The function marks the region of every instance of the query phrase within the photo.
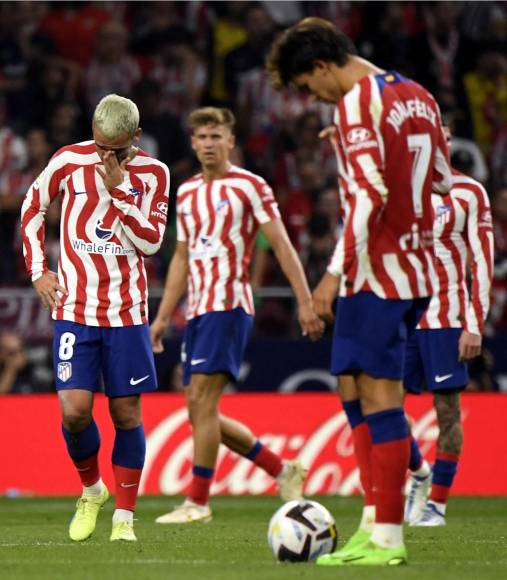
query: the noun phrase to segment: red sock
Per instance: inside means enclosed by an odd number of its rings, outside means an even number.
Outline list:
[[[249,458],[258,466],[264,470],[270,475],[275,478],[279,475],[283,468],[282,458],[274,453],[266,446],[257,442],[252,451],[246,456]],[[252,456],[253,450],[257,450],[253,458]]]
[[[83,486],[87,487],[93,485],[99,480],[100,476],[98,464],[98,454],[95,454],[85,459],[78,461],[73,461],[81,480]]]
[[[123,509],[133,511],[135,511],[137,497],[142,470],[142,469],[129,468],[113,464],[113,469],[116,487],[116,509]]]
[[[213,479],[214,473],[214,469],[201,466],[194,465],[193,470],[193,476],[188,496],[190,500],[199,505],[207,505],[208,501],[209,501],[210,489]]]
[[[371,460],[372,442],[369,428],[367,423],[363,421],[357,425],[352,430],[352,434],[354,446],[354,450],[358,465],[361,484],[364,492],[364,504],[365,506],[374,504],[372,485]]]
[[[406,438],[372,445],[371,459],[372,477],[374,490],[373,495],[376,508],[376,523],[386,523],[399,524],[403,523],[404,504],[403,489],[410,456],[410,439]]]

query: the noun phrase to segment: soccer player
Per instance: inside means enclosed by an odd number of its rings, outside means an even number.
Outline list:
[[[445,197],[432,195],[434,218],[433,224],[436,281],[430,305],[410,339],[407,347],[404,386],[408,393],[421,393],[423,384],[432,392],[439,430],[436,458],[432,474],[430,467],[422,457],[415,439],[411,439],[410,479],[405,509],[405,520],[414,526],[445,526],[446,505],[456,472],[463,441],[460,407],[460,393],[468,383],[467,361],[480,354],[485,319],[488,313],[493,272],[493,235],[490,205],[486,191],[481,184],[453,169],[452,189]],[[470,256],[471,290],[470,296],[467,286],[467,261]],[[431,485],[431,491],[427,502],[427,496]]]
[[[110,540],[136,541],[133,523],[138,487],[145,456],[145,439],[141,417],[140,393],[157,389],[154,363],[147,320],[147,280],[142,256],[152,255],[159,249],[165,229],[169,186],[169,172],[164,164],[148,156],[134,145],[141,133],[138,108],[131,100],[115,95],[108,95],[98,103],[93,116],[93,139],[61,148],[29,189],[22,210],[22,231],[26,266],[44,306],[51,310],[55,323],[53,347],[56,382],[62,413],[62,432],[69,454],[84,487],[69,529],[69,537],[76,542],[86,540],[94,531],[99,510],[108,499],[109,493],[100,476],[98,460],[100,435],[92,414],[94,393],[100,389],[102,374],[112,420],[116,429],[112,459],[116,490],[116,507]],[[62,196],[59,274],[48,270],[44,253],[44,217],[49,205],[58,195]]]
[[[402,489],[408,465],[410,448],[408,426],[404,415],[402,379],[407,336],[415,328],[428,304],[431,293],[431,191],[446,193],[450,188],[451,177],[447,150],[438,108],[432,96],[419,85],[395,72],[386,72],[356,55],[350,40],[328,21],[309,17],[283,32],[274,42],[267,62],[275,87],[291,84],[319,100],[337,104],[335,118],[340,184],[348,203],[345,213],[344,232],[336,248],[326,273],[314,292],[315,310],[323,319],[332,320],[332,303],[338,293],[331,368],[333,374],[347,376],[344,406],[354,432],[362,425],[362,462],[370,477],[375,518],[372,531],[347,549],[317,559],[318,565],[398,565],[408,561],[402,533],[403,509]]]
[[[202,172],[181,185],[177,193],[177,246],[170,265],[162,301],[151,329],[154,352],[162,352],[161,341],[175,307],[188,287],[188,322],[182,345],[183,378],[194,442],[193,475],[188,497],[182,505],[157,519],[157,523],[168,524],[211,520],[212,514],[208,501],[220,442],[249,459],[276,479],[283,500],[301,498],[305,471],[299,462],[285,462],[255,438],[251,431],[241,423],[219,414],[218,406],[225,384],[237,377],[251,327],[254,313],[252,292],[249,281],[249,265],[258,227],[264,233],[294,290],[298,306],[298,316],[303,333],[313,339],[319,338],[325,327],[314,312],[311,296],[300,261],[287,236],[272,190],[262,178],[230,163],[229,158],[234,145],[234,115],[227,109],[209,107],[195,110],[189,117],[189,125],[192,131],[192,146],[202,167]]]

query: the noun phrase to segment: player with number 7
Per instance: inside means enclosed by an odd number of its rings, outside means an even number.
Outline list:
[[[339,392],[352,429],[356,455],[365,489],[369,489],[359,530],[343,549],[317,559],[317,565],[398,565],[408,561],[402,533],[403,509],[402,490],[408,465],[410,448],[408,427],[403,410],[402,378],[407,337],[414,330],[431,297],[432,231],[431,191],[445,195],[451,187],[451,170],[438,107],[434,99],[423,87],[394,71],[385,71],[357,56],[350,40],[330,22],[317,18],[307,18],[281,33],[274,43],[266,62],[275,88],[293,85],[311,98],[336,105],[334,123],[344,228],[326,272],[313,294],[315,310],[325,321],[335,321],[332,354],[331,372],[340,377]],[[331,305],[339,293],[335,316]]]

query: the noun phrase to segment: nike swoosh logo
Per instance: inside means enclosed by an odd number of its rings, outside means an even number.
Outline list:
[[[132,376],[130,379],[130,385],[133,386],[134,386],[142,382],[147,379],[150,375],[147,375],[139,379],[134,379]]]
[[[208,359],[204,358],[201,358],[203,359],[193,359],[191,360],[191,364],[192,366],[200,364],[206,361]]]
[[[77,197],[77,195],[85,194],[88,192],[84,191],[79,192],[75,191],[74,193]]]
[[[122,488],[128,488],[133,487],[138,485],[137,483],[127,484],[122,482],[120,485]]]
[[[85,472],[91,469],[89,468],[91,467],[86,467],[84,468],[76,468],[78,472]]]
[[[439,383],[444,381],[448,379],[454,375],[452,374],[447,374],[449,375],[445,375],[441,376],[437,375],[435,377],[435,382]]]

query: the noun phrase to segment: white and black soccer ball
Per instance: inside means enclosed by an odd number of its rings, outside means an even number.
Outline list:
[[[336,548],[338,536],[335,520],[326,508],[317,502],[308,500],[294,500],[286,503],[275,512],[270,522],[268,532],[268,542],[275,556],[279,561],[298,562],[312,561],[321,555],[333,552]]]

